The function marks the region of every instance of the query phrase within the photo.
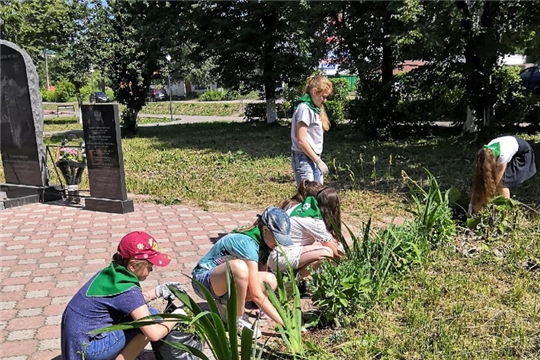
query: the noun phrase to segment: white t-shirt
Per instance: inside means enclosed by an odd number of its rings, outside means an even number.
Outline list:
[[[495,143],[500,143],[500,155],[497,159],[497,165],[501,165],[501,164],[509,162],[512,157],[518,152],[519,145],[515,137],[511,136],[505,136],[494,139],[487,144],[491,145]]]
[[[320,155],[323,150],[323,140],[324,132],[320,115],[316,113],[305,104],[301,102],[295,111],[292,118],[291,135],[291,140],[292,144],[291,149],[292,151],[303,152],[298,145],[297,134],[297,126],[299,122],[303,122],[308,126],[306,140],[316,154]]]
[[[324,220],[307,217],[302,217],[294,216],[290,217],[291,229],[290,235],[295,245],[300,245],[302,246],[311,245],[318,241],[332,241],[333,237],[326,227]],[[289,215],[295,208],[294,206],[287,211]]]

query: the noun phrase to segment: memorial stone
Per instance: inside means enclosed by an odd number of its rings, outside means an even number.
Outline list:
[[[0,185],[0,190],[4,193],[1,200],[4,207],[11,207],[39,201],[47,201],[61,199],[61,194],[58,188],[48,184],[49,179],[47,165],[45,147],[43,141],[43,120],[42,101],[39,89],[39,81],[36,69],[29,55],[15,44],[4,40],[0,40],[0,148],[5,178],[5,183]]]
[[[82,105],[83,130],[85,143],[90,190],[90,197],[85,198],[85,209],[97,211],[117,213],[125,213],[134,211],[133,202],[127,198],[119,120],[117,104],[94,104],[90,105]]]

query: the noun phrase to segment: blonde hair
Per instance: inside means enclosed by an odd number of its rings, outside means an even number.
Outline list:
[[[331,81],[325,76],[319,75],[313,75],[308,78],[305,89],[306,94],[307,92],[311,97],[312,91],[319,93],[325,91],[332,93],[333,91],[333,85]],[[330,122],[324,107],[321,103],[321,110],[320,115],[324,130],[327,131],[330,129]]]
[[[483,147],[476,154],[476,164],[472,186],[472,195],[471,202],[475,209],[480,209],[496,194],[497,186],[497,165],[496,158],[492,151]]]

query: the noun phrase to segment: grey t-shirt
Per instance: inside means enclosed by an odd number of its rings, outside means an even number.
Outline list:
[[[298,145],[297,136],[297,126],[299,122],[305,123],[308,127],[306,140],[316,154],[320,155],[323,150],[323,136],[324,132],[320,115],[316,113],[305,104],[301,102],[295,111],[292,118],[291,135],[291,140],[292,144],[291,149],[292,151],[303,152]]]

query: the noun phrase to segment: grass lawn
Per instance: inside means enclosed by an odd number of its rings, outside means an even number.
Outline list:
[[[196,102],[174,101],[173,100],[172,105],[173,114],[180,115],[218,116],[243,116],[243,110],[244,102],[225,102],[221,103],[217,102]],[[169,101],[163,101],[161,102],[150,102],[145,105],[140,112],[142,114],[170,114]],[[58,105],[73,105],[78,112],[78,105],[75,101],[70,103],[43,103],[43,110],[45,112],[56,111]],[[119,109],[120,113],[124,110],[125,105],[119,104]]]
[[[428,260],[396,284],[392,294],[360,317],[360,321],[346,328],[314,330],[305,340],[311,343],[311,359],[539,359],[540,352],[540,216],[524,209],[514,232],[487,236],[471,233],[458,226],[458,233],[454,240],[431,252]],[[277,205],[295,192],[294,180],[290,165],[290,130],[287,124],[269,126],[263,123],[206,123],[177,125],[159,128],[140,128],[138,136],[122,139],[128,192],[165,204],[188,203],[211,209],[216,206],[260,209],[269,205]],[[474,164],[474,153],[489,139],[468,135],[442,137],[430,136],[385,142],[360,140],[359,134],[347,127],[337,127],[326,134],[323,157],[331,171],[325,182],[341,191],[344,223],[356,227],[371,217],[381,226],[395,216],[411,216],[406,210],[410,204],[409,191],[404,174],[425,185],[427,168],[433,173],[443,190],[453,185],[462,192],[461,205],[467,205],[467,195]],[[516,199],[535,209],[540,210],[540,180],[539,174],[512,192]],[[518,134],[530,142],[539,157],[540,152],[540,135]],[[46,144],[59,144],[62,137],[47,137]],[[88,188],[87,181],[80,188]],[[73,139],[74,145],[82,139]]]

